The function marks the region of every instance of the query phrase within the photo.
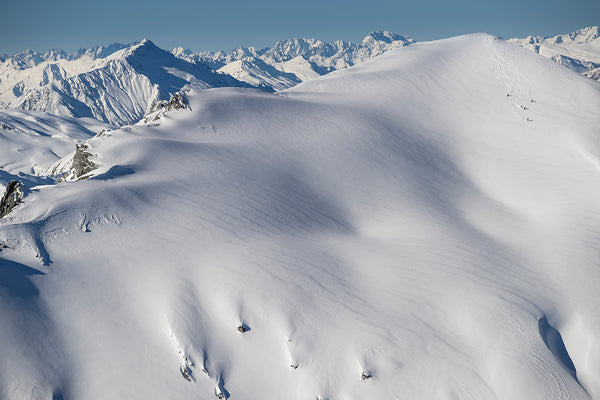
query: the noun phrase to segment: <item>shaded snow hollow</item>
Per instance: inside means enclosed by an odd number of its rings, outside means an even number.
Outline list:
[[[0,399],[212,399],[216,397],[236,399],[600,399],[600,341],[598,252],[600,248],[600,85],[531,52],[484,34],[410,45],[358,66],[330,74],[276,95],[249,89],[222,88],[188,92],[189,109],[164,113],[159,125],[123,127],[85,141],[97,167],[88,180],[35,187],[9,215],[0,221]]]

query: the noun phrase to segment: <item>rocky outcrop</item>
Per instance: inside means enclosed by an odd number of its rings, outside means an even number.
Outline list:
[[[140,123],[147,124],[155,124],[163,116],[165,112],[176,110],[189,109],[188,102],[183,92],[186,91],[182,91],[171,95],[169,100],[164,100],[155,102],[152,106],[150,110],[145,116]]]
[[[76,150],[72,158],[70,167],[58,182],[71,181],[78,181],[86,179],[90,176],[90,172],[96,169],[97,165],[92,161],[93,155],[87,151],[90,147],[86,144],[76,144]],[[61,173],[60,169],[62,163],[58,163],[50,173],[53,174]]]
[[[23,199],[24,195],[21,185],[17,180],[10,181],[0,202],[0,218],[2,218],[10,213]]]

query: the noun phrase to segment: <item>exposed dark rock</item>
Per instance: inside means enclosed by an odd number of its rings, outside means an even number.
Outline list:
[[[12,211],[22,200],[24,196],[20,183],[15,180],[10,181],[0,202],[0,218],[4,217]]]
[[[60,180],[60,182],[68,180],[81,180],[86,179],[88,174],[92,171],[97,168],[97,165],[91,161],[92,154],[86,151],[90,147],[85,144],[77,144],[75,154],[74,154],[71,168]]]
[[[84,144],[80,145],[76,145],[76,150],[75,154],[73,158],[73,163],[72,168],[74,173],[77,178],[79,178],[95,169],[96,165],[90,160],[91,154],[87,152],[88,146]]]
[[[187,99],[185,98],[184,94],[180,92],[176,92],[175,94],[172,94],[169,100],[163,100],[155,102],[152,106],[150,110],[146,115],[142,121],[147,124],[155,122],[159,120],[166,111],[186,109],[189,108]]]
[[[250,329],[247,325],[243,324],[240,324],[237,328],[238,331],[242,333],[244,333],[250,330]]]
[[[367,372],[363,371],[361,377],[362,380],[366,380],[372,378],[372,375]]]
[[[192,377],[191,376],[192,372],[188,365],[185,363],[180,366],[180,371],[182,375],[184,378],[185,379],[190,382],[192,381]]]
[[[174,110],[178,110],[187,108],[187,104],[188,104],[186,99],[182,93],[177,92],[177,93],[171,95],[170,100],[164,100],[154,103],[150,111],[152,113],[163,109],[166,111]]]

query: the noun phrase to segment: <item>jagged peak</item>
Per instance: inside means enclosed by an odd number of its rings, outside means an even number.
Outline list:
[[[150,39],[146,38],[144,38],[136,44],[133,45],[129,47],[129,49],[135,52],[139,51],[140,50],[150,50],[154,51],[158,49],[158,50],[165,51],[163,50],[158,48]]]
[[[113,53],[106,57],[106,60],[112,61],[113,60],[118,60],[127,59],[133,56],[137,56],[144,57],[152,55],[159,55],[175,57],[173,54],[156,46],[151,40],[145,38],[138,42],[135,42],[127,47]]]
[[[537,36],[530,35],[522,39],[512,38],[514,39],[509,39],[510,42],[532,44],[540,44],[545,42],[550,44],[573,43],[585,43],[593,41],[600,38],[600,30],[598,26],[592,26],[588,27],[585,27],[570,33],[558,35],[553,37]]]
[[[179,46],[179,47],[174,47],[171,53],[177,57],[181,57],[190,56],[193,54],[191,50],[190,49]]]
[[[389,44],[395,42],[400,41],[407,44],[416,42],[412,38],[408,36],[404,36],[388,31],[382,30],[384,31],[376,31],[368,33],[366,37],[360,42],[364,45],[372,41],[376,41],[383,42]]]
[[[600,37],[600,30],[598,26],[589,26],[591,27],[586,27],[578,30],[574,32],[569,35],[574,40],[580,39],[580,41],[589,41],[594,40]]]

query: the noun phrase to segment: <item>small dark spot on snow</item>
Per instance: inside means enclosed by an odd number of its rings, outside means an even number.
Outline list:
[[[180,368],[180,371],[182,375],[184,378],[185,379],[190,382],[192,381],[191,375],[192,371],[191,370],[186,364],[182,364]]]
[[[242,333],[248,332],[250,329],[247,325],[242,323],[243,324],[238,325],[237,330]]]
[[[361,377],[362,380],[366,380],[372,378],[372,375],[367,372],[363,371]]]

